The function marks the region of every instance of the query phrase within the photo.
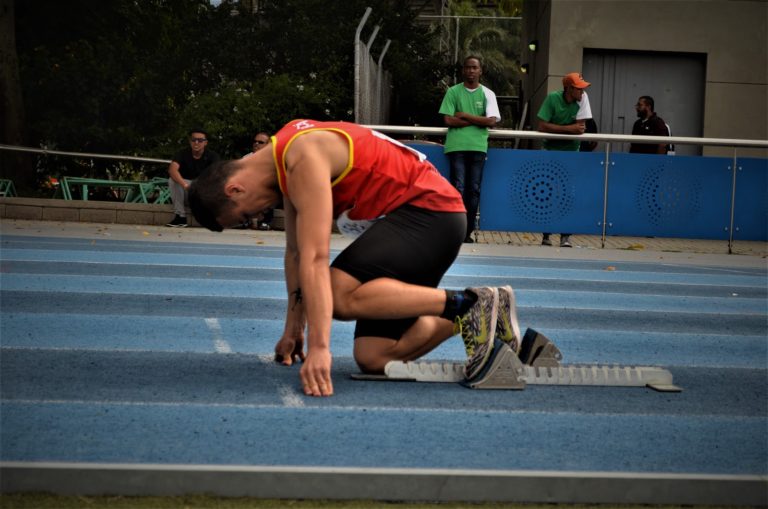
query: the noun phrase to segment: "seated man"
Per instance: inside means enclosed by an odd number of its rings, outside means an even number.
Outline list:
[[[207,148],[208,142],[208,135],[203,129],[193,128],[188,133],[189,147],[180,150],[173,158],[168,169],[169,177],[168,184],[175,215],[174,218],[165,225],[169,227],[182,228],[187,227],[186,209],[187,191],[192,181],[211,163],[220,159],[217,153]]]
[[[382,373],[387,362],[417,360],[460,330],[469,356],[466,372],[468,379],[478,374],[490,356],[495,336],[520,349],[511,288],[475,288],[459,291],[436,289],[439,282],[456,257],[466,233],[466,215],[461,196],[420,153],[376,132],[352,123],[295,120],[273,135],[274,150],[262,150],[244,159],[214,163],[191,185],[189,206],[200,224],[214,231],[259,219],[262,213],[283,199],[286,237],[285,276],[289,298],[284,332],[275,347],[277,361],[287,365],[303,359],[300,377],[305,395],[324,396],[332,395],[330,339],[332,319],[356,320],[354,358],[364,373]],[[329,268],[332,220],[343,233],[360,235],[342,252]],[[308,349],[303,353],[306,328]]]

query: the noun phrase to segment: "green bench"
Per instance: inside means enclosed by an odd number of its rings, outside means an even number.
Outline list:
[[[13,197],[17,196],[17,195],[13,181],[8,179],[0,179],[0,197]]]
[[[105,188],[117,199],[126,203],[146,203],[161,204],[170,203],[170,192],[168,188],[168,179],[158,177],[145,181],[122,181],[65,176],[60,179],[60,186],[62,197],[66,200],[73,200],[79,193],[79,198],[88,201],[89,188]]]

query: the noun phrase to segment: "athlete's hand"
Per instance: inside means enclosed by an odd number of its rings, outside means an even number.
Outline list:
[[[300,377],[303,390],[306,395],[317,396],[331,396],[333,393],[333,387],[331,379],[331,371],[332,357],[329,349],[321,349],[313,348],[309,352],[303,365],[300,371]]]
[[[305,361],[305,355],[303,349],[304,341],[304,337],[298,337],[283,335],[277,343],[275,347],[275,361],[284,365],[289,366],[298,361]]]

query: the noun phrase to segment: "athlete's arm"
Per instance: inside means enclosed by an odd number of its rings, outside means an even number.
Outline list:
[[[295,241],[298,254],[298,280],[302,290],[304,307],[308,324],[307,339],[308,348],[306,359],[300,371],[304,394],[316,396],[332,396],[330,337],[333,308],[333,302],[330,273],[330,238],[333,212],[331,186],[332,178],[347,165],[348,148],[344,139],[332,132],[319,131],[300,135],[291,144],[286,156],[288,194],[295,211]]]
[[[289,199],[284,199],[283,209],[285,226],[286,244],[284,263],[286,288],[288,293],[288,302],[285,326],[282,336],[275,346],[275,361],[289,366],[298,360],[305,361],[305,356],[303,348],[305,338],[304,334],[306,323],[303,300],[303,294],[300,287],[298,269],[299,254],[295,234],[295,209]]]

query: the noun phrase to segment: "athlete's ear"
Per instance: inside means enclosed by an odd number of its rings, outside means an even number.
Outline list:
[[[239,182],[231,178],[224,185],[224,193],[228,198],[232,198],[236,196],[241,193],[245,193],[245,187]]]

